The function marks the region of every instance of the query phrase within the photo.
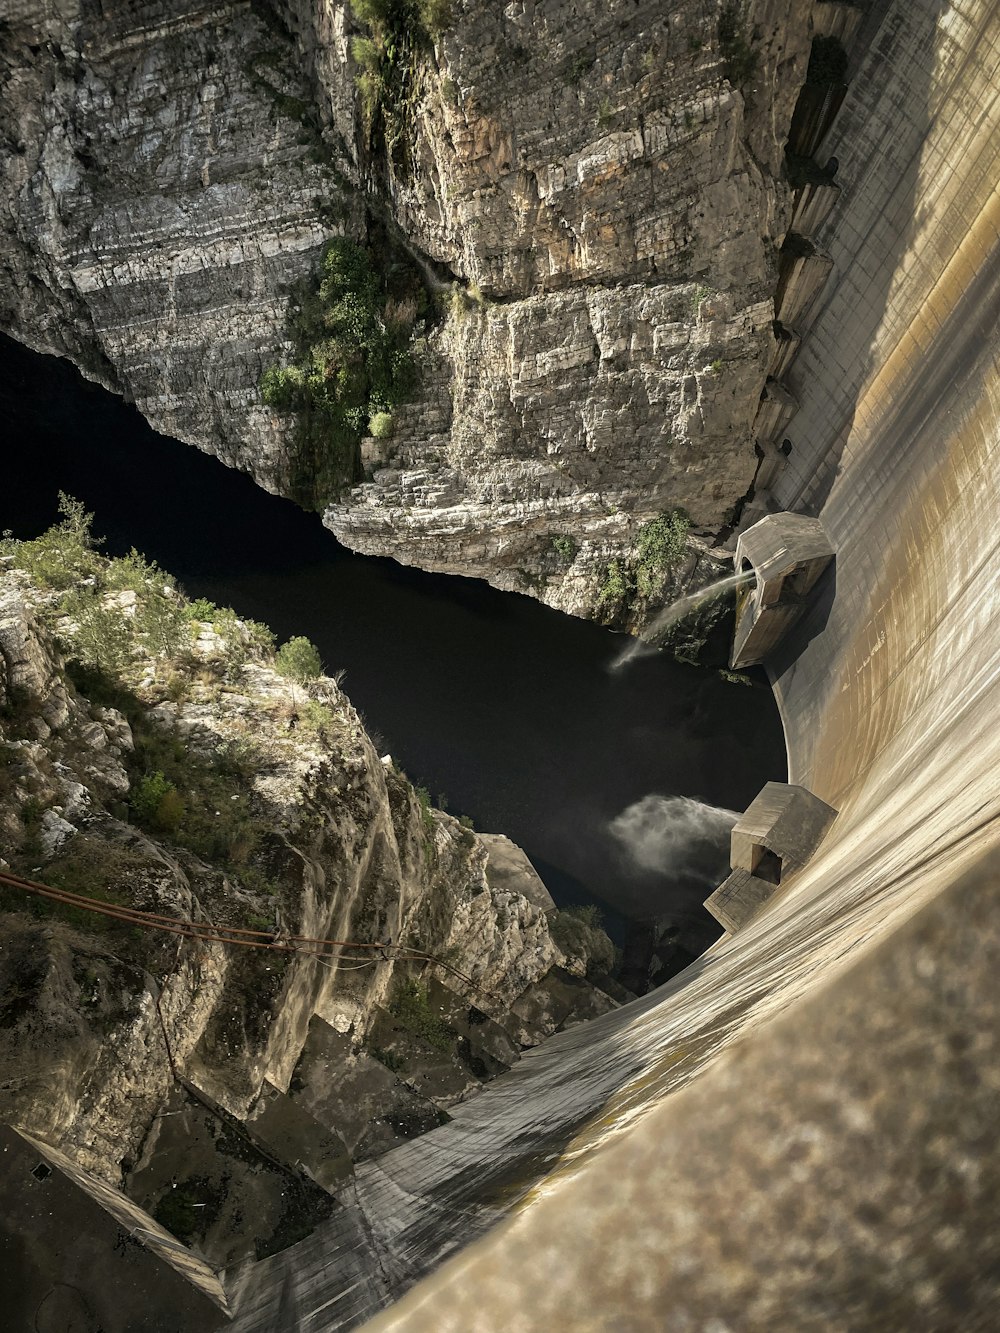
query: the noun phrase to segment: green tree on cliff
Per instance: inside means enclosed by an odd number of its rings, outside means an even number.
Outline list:
[[[317,647],[303,636],[297,636],[284,643],[279,649],[275,659],[275,666],[278,672],[303,689],[311,681],[317,678],[322,672],[322,664]]]

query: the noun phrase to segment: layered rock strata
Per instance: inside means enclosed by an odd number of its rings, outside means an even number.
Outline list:
[[[343,226],[358,228],[362,209],[354,191],[343,189],[334,151],[318,134],[310,96],[287,34],[266,6],[225,3],[191,7],[151,2],[136,7],[69,5],[43,23],[28,5],[0,33],[0,59],[5,77],[0,124],[6,147],[0,249],[3,326],[29,346],[69,356],[83,371],[121,393],[158,429],[250,471],[269,489],[280,489],[289,470],[291,428],[261,403],[257,382],[265,367],[283,356],[289,287],[310,272],[326,239]]]
[[[399,420],[398,439],[383,450],[349,500],[326,509],[325,521],[346,544],[440,570],[478,574],[577,613],[591,613],[608,560],[629,550],[639,525],[664,509],[684,507],[697,527],[717,531],[753,480],[756,464],[750,429],[773,350],[773,254],[787,223],[787,192],[779,182],[784,133],[805,64],[807,5],[725,6],[755,62],[740,85],[716,13],[685,5],[664,16],[659,6],[612,4],[581,25],[573,5],[557,4],[485,11],[463,6],[439,42],[415,112],[411,173],[391,175],[394,207],[404,229],[430,254],[467,278],[482,299],[460,305],[425,361],[425,397]],[[552,542],[569,532],[577,548],[569,567],[554,556]]]
[[[804,69],[811,10],[805,0],[765,0],[715,7],[612,3],[583,20],[568,0],[499,9],[457,2],[435,44],[415,57],[402,165],[364,142],[349,41],[358,24],[342,4],[211,4],[183,14],[152,0],[142,7],[66,5],[43,20],[21,5],[0,38],[6,82],[0,113],[7,147],[0,232],[4,327],[37,349],[59,352],[134,401],[155,426],[248,470],[269,489],[293,490],[298,464],[294,421],[261,403],[260,373],[291,355],[285,325],[291,288],[311,274],[324,241],[338,232],[364,236],[366,214],[399,231],[439,293],[453,293],[419,351],[421,389],[384,444],[368,443],[362,484],[326,508],[326,522],[346,544],[431,568],[482,576],[578,612],[592,611],[607,560],[629,550],[639,524],[667,508],[686,507],[696,528],[716,532],[746,492],[756,469],[751,426],[773,347],[774,253],[788,225],[788,193],[779,176],[784,136]],[[572,537],[574,558],[552,560],[553,539]]]

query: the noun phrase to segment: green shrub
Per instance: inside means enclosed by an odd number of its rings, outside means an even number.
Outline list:
[[[552,548],[562,563],[567,565],[572,564],[578,551],[578,544],[570,534],[556,534],[551,539]]]
[[[373,26],[389,23],[394,12],[399,6],[398,0],[351,0],[351,9],[354,16],[359,22],[368,26]]]
[[[599,908],[592,903],[560,909],[550,916],[550,933],[558,945],[567,953],[582,956],[587,960],[588,970],[611,971],[615,961],[613,944],[603,929],[603,919]]]
[[[665,513],[644,525],[639,532],[636,545],[637,557],[636,582],[640,594],[647,597],[655,590],[662,577],[673,569],[686,552],[686,540],[691,523],[683,510],[677,509],[669,513]]]
[[[561,915],[575,919],[589,928],[596,929],[603,929],[603,914],[597,904],[582,904],[568,907],[562,910]]]
[[[298,636],[291,639],[281,646],[275,657],[275,667],[278,672],[295,683],[303,686],[320,675],[322,671],[322,665],[318,650],[306,637]]]
[[[598,606],[606,606],[611,607],[620,603],[626,599],[632,590],[632,582],[625,565],[619,559],[612,559],[606,568],[598,596]]]
[[[356,84],[365,123],[369,126],[375,119],[381,106],[384,90],[383,80],[378,72],[362,68],[356,79]]]
[[[476,841],[473,820],[469,817],[464,815],[459,817],[460,831],[458,835],[459,844],[466,850],[471,850],[475,845]]]
[[[290,411],[296,406],[298,396],[303,386],[303,373],[298,367],[283,368],[271,367],[264,371],[260,385],[263,401],[268,405],[279,411]]]
[[[167,779],[161,770],[144,776],[132,790],[130,802],[132,812],[139,823],[156,831],[172,832],[177,829],[184,815],[185,805],[174,783]]]
[[[132,661],[132,624],[118,607],[105,607],[96,597],[92,596],[77,603],[73,608],[77,625],[77,631],[66,646],[67,653],[84,665],[117,680],[125,675]]]
[[[693,290],[690,300],[690,306],[692,315],[696,317],[699,312],[701,304],[704,300],[714,295],[713,289],[707,285],[699,284]]]
[[[298,420],[299,472],[291,481],[301,500],[339,493],[358,476],[360,441],[373,420],[387,414],[411,394],[416,379],[409,344],[417,314],[426,307],[426,294],[412,265],[395,262],[376,264],[371,254],[353,241],[341,236],[328,244],[314,284],[301,290],[289,326],[297,352],[293,366],[268,369],[260,381],[262,398],[277,410],[294,412]]]
[[[276,644],[276,637],[272,630],[264,623],[251,619],[244,619],[242,623],[246,640],[252,649],[259,655],[266,658],[271,656],[274,652]]]
[[[300,726],[305,730],[324,738],[328,737],[336,721],[336,716],[333,710],[327,705],[315,700],[307,700],[299,710]]]
[[[111,559],[104,573],[104,586],[111,590],[123,590],[130,589],[138,593],[145,592],[155,578],[161,588],[165,585],[173,587],[173,581],[161,571],[155,563],[148,562],[142,554],[133,547],[126,556]]]
[[[361,35],[355,35],[351,40],[350,46],[352,58],[364,70],[374,74],[378,73],[380,62],[380,54],[376,43],[369,37]]]
[[[141,775],[133,780],[132,810],[138,822],[152,822],[159,816],[168,822],[178,816],[172,827],[161,829],[172,834],[175,841],[206,860],[245,866],[261,840],[248,797],[249,781],[257,767],[256,753],[244,743],[219,744],[211,756],[191,752],[176,734],[151,727],[141,713],[130,715],[135,743],[131,769]],[[139,802],[147,801],[153,812],[151,819],[137,810],[136,798],[139,793]],[[180,800],[170,797],[161,809],[159,795],[172,786]]]
[[[219,610],[218,606],[208,599],[199,598],[187,604],[186,610],[190,619],[203,623],[211,623]]]
[[[59,521],[36,539],[22,542],[6,537],[0,547],[0,553],[13,555],[16,567],[26,570],[39,586],[60,591],[77,587],[81,580],[91,578],[100,570],[101,558],[95,549],[101,542],[92,535],[93,515],[85,511],[81,502],[60,491],[58,497]]]
[[[155,658],[173,659],[191,647],[192,639],[191,623],[182,601],[176,596],[170,597],[149,589],[146,596],[140,597],[136,609],[134,620],[135,629],[143,638],[146,651]]]
[[[415,786],[413,790],[420,808],[422,820],[426,834],[431,834],[434,829],[434,819],[431,799],[428,789],[422,786]]]
[[[422,26],[433,39],[440,37],[452,21],[452,12],[450,0],[417,0],[417,9]]]
[[[394,430],[394,420],[392,414],[388,412],[383,411],[373,414],[369,421],[369,434],[377,440],[385,440],[391,438]]]

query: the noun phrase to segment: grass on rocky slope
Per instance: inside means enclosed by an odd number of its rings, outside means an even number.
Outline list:
[[[129,723],[135,749],[122,756],[131,782],[126,803],[107,794],[111,813],[224,871],[265,900],[274,895],[266,858],[267,824],[253,806],[253,779],[269,760],[251,722],[206,747],[189,744],[155,708],[190,703],[211,708],[228,694],[238,699],[250,667],[267,666],[296,680],[294,702],[280,697],[261,703],[275,713],[278,733],[294,723],[296,738],[323,740],[336,726],[331,706],[308,696],[310,680],[319,671],[318,653],[306,640],[295,640],[276,653],[274,637],[266,627],[202,599],[190,602],[169,575],[134,551],[117,560],[101,556],[90,516],[78,501],[61,495],[59,522],[32,541],[0,540],[0,568],[24,570],[34,586],[28,594],[66,659],[66,682],[93,706],[117,709]],[[119,871],[135,870],[135,855],[103,841],[78,835],[44,868],[47,881],[78,892],[122,902],[113,886]],[[34,797],[21,801],[22,845],[13,862],[29,874],[40,858],[42,807]],[[2,721],[3,734],[13,740],[31,733],[30,707],[10,704]],[[17,761],[17,750],[2,745],[4,785]],[[89,795],[100,805],[102,795],[96,787]],[[46,905],[31,908],[36,913],[54,910]]]

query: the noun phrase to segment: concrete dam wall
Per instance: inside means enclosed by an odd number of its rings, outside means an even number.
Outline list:
[[[980,858],[996,845],[1000,794],[998,570],[998,304],[1000,300],[1000,12],[987,1],[895,0],[866,16],[847,96],[816,157],[837,157],[839,198],[812,241],[832,263],[780,388],[790,405],[788,465],[770,481],[773,506],[819,515],[838,552],[836,566],[773,672],[788,739],[790,775],[841,812],[816,857],[769,909],[656,994],[548,1043],[438,1131],[359,1170],[356,1197],[316,1235],[237,1278],[237,1328],[331,1329],[356,1324],[513,1209],[512,1215],[383,1315],[376,1327],[414,1330],[733,1328],[983,1328],[996,1325],[999,1178],[994,1129],[999,1108],[997,860]]]

